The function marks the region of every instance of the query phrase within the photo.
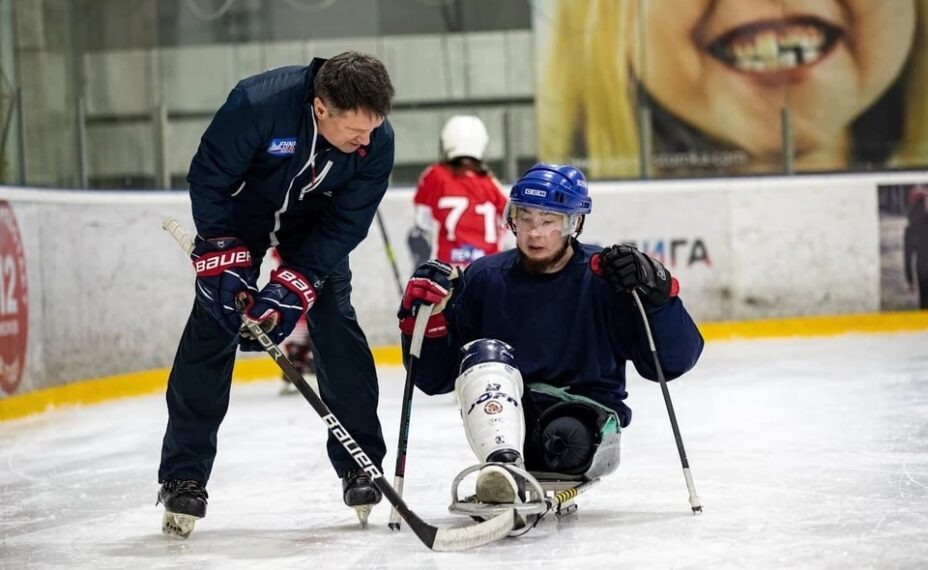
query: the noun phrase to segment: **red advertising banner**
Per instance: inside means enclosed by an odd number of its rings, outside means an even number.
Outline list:
[[[7,202],[0,200],[0,389],[9,394],[14,393],[19,386],[25,365],[28,331],[28,304],[26,266],[21,239],[13,210]]]

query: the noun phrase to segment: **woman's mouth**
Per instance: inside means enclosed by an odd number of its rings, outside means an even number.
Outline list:
[[[781,20],[768,20],[738,27],[724,34],[709,44],[707,50],[716,58],[725,64],[740,71],[752,73],[772,73],[788,71],[815,64],[827,56],[844,34],[843,30],[814,17],[800,17]]]

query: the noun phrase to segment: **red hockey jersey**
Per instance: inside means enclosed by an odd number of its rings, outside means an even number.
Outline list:
[[[502,217],[508,200],[493,176],[469,171],[456,175],[446,164],[435,164],[425,170],[420,178],[414,200],[416,208],[416,225],[430,233],[433,228],[437,230],[437,248],[435,258],[451,264],[466,266],[476,259],[497,252],[504,229]]]

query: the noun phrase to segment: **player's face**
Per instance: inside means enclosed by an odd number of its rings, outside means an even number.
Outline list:
[[[351,153],[370,143],[370,138],[373,131],[383,123],[384,119],[362,111],[346,110],[340,110],[324,102],[320,97],[315,97],[313,105],[319,133],[330,143],[339,150],[346,153]]]
[[[627,60],[649,91],[664,107],[713,138],[736,145],[756,155],[774,155],[781,150],[780,130],[770,126],[780,124],[782,108],[789,107],[796,151],[800,158],[819,151],[837,155],[846,143],[848,125],[881,95],[899,74],[913,43],[916,20],[915,0],[665,0],[652,0],[636,4],[642,12],[630,16],[643,22],[644,52],[637,54],[638,42],[633,43]]]
[[[525,267],[534,273],[550,273],[559,271],[570,257],[571,250],[567,242],[570,232],[568,217],[564,214],[536,209],[514,206],[509,213],[516,236],[517,247],[522,255]]]

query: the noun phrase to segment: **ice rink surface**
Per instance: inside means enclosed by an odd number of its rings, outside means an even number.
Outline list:
[[[209,486],[209,513],[186,542],[167,538],[160,533],[161,507],[155,507],[157,465],[166,412],[160,395],[77,409],[67,409],[0,425],[0,568],[429,568],[887,568],[924,568],[928,563],[928,333],[710,343],[695,371],[669,385],[705,514],[693,517],[659,386],[630,373],[629,392],[635,419],[624,434],[620,470],[579,499],[579,512],[565,519],[547,518],[529,534],[464,553],[432,553],[406,528],[398,534],[387,529],[389,508],[384,502],[374,510],[368,530],[359,530],[354,513],[341,504],[340,487],[324,453],[325,427],[300,395],[279,397],[277,381],[237,386],[220,437],[220,449]],[[452,478],[473,461],[451,399],[415,394],[405,496],[410,506],[432,524],[451,525],[469,522],[447,512]],[[389,450],[385,469],[391,482],[403,373],[398,367],[381,371],[382,399],[380,413]]]

